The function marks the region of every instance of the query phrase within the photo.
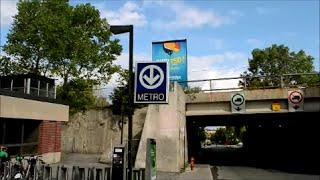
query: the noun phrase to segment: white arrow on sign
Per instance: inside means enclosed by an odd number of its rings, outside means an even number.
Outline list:
[[[142,86],[143,86],[148,89],[154,89],[160,86],[164,80],[164,73],[161,68],[155,65],[149,65],[145,67],[144,67],[141,71],[139,75],[139,80]],[[150,71],[149,76],[146,74],[144,73],[148,70]],[[155,70],[158,71],[159,75],[158,73],[155,77],[154,75]],[[145,83],[144,80],[147,81],[148,84]],[[159,77],[161,79],[158,81]]]
[[[160,77],[158,74],[155,76],[154,75],[154,68],[150,68],[150,76],[149,77],[146,75],[143,76],[144,79],[151,85],[155,83]]]

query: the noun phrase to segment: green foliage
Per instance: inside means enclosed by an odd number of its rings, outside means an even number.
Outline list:
[[[32,0],[30,1],[20,1],[18,4],[18,14],[14,16],[14,21],[11,29],[7,37],[8,40],[4,47],[4,50],[10,59],[15,62],[19,69],[16,73],[31,72],[36,74],[49,75],[60,77],[66,83],[70,80],[80,78],[93,80],[99,83],[108,81],[113,73],[118,71],[120,68],[112,63],[120,53],[122,49],[119,44],[119,40],[110,40],[111,33],[106,20],[101,18],[99,11],[89,4],[81,4],[74,7],[70,6],[67,0]]]
[[[224,144],[226,141],[226,137],[225,133],[226,129],[224,128],[220,128],[216,130],[215,134],[210,137],[210,140],[216,144]]]
[[[229,144],[237,144],[239,141],[239,137],[237,135],[235,127],[226,127],[225,135],[226,137],[226,143]]]
[[[127,85],[123,85],[125,86],[119,86],[115,88],[113,92],[110,96],[110,97],[112,101],[112,105],[111,107],[113,114],[118,115],[128,115],[129,109],[128,94],[129,90]]]
[[[198,135],[200,142],[204,142],[205,141],[207,137],[206,138],[206,133],[204,127],[200,127],[198,130]]]
[[[111,33],[106,19],[102,19],[98,10],[89,4],[80,4],[74,7],[70,5],[67,0],[30,0],[28,1],[19,1],[17,5],[18,12],[14,17],[14,21],[8,34],[6,43],[3,48],[6,56],[0,56],[0,74],[5,75],[10,74],[33,73],[46,76],[53,76],[63,80],[63,86],[58,87],[58,97],[62,98],[71,108],[73,112],[80,110],[82,111],[88,109],[94,101],[91,86],[109,82],[112,74],[119,71],[120,67],[114,64],[117,56],[121,53],[122,49],[118,39],[111,40]]]
[[[117,82],[118,82],[118,86],[114,89],[112,95],[111,93],[110,98],[112,102],[111,111],[112,109],[113,114],[120,115],[129,115],[129,114],[131,110],[133,114],[134,109],[143,107],[145,105],[134,104],[133,109],[129,107],[129,96],[128,98],[129,92],[128,82],[129,78],[129,71],[127,70],[121,70],[119,73],[120,77]]]
[[[279,76],[286,74],[301,73],[310,73],[314,72],[313,62],[314,58],[312,56],[308,55],[302,50],[298,52],[291,52],[287,46],[281,45],[275,45],[275,44],[270,47],[263,49],[254,49],[252,52],[252,59],[249,59],[249,66],[248,71],[246,71],[240,76],[246,77],[247,81],[246,87],[256,87],[277,86],[281,86],[281,80]],[[315,81],[319,80],[317,76],[313,77],[311,81],[309,76],[302,76],[298,77],[288,76],[282,81],[285,83],[293,83],[300,84],[304,83],[310,84],[315,83]],[[267,76],[262,79],[254,76]],[[246,85],[242,82],[240,82],[241,85]]]
[[[118,82],[118,86],[113,90],[113,92],[110,96],[110,98],[112,102],[111,111],[112,109],[113,114],[118,115],[128,115],[129,109],[128,95],[129,91],[128,83],[129,75],[129,71],[127,70],[123,70],[119,73],[120,75],[120,77],[117,82]]]
[[[201,87],[189,87],[185,89],[184,88],[184,92],[187,94],[192,94],[199,93],[201,91]]]
[[[190,99],[193,100],[196,98],[195,94],[199,93],[201,91],[201,87],[188,87],[184,89],[185,94],[188,96],[189,96]]]
[[[228,126],[225,128],[220,128],[216,130],[215,134],[213,134],[210,138],[211,142],[215,143],[216,144],[235,144],[239,143],[242,139],[243,134],[246,130],[245,127],[228,127]]]
[[[81,79],[74,79],[76,80],[72,80],[65,84],[61,86],[58,86],[57,91],[57,98],[62,100],[64,103],[69,104],[70,108],[70,114],[72,115],[76,113],[81,111],[83,112],[91,108],[95,103],[96,98],[94,97],[92,89],[93,85],[92,81]]]
[[[11,61],[10,58],[9,58],[5,56],[0,55],[0,75],[3,76],[12,74],[12,73],[17,71],[16,69],[17,67],[15,63],[16,62]]]

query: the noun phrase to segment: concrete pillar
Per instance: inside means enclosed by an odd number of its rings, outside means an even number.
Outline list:
[[[181,87],[175,82],[174,88],[174,92],[170,92],[169,97],[169,104],[165,105],[149,105],[147,114],[139,146],[136,160],[135,165],[136,168],[145,168],[146,154],[146,139],[151,138],[156,139],[157,145],[157,170],[167,172],[179,172],[183,168],[185,163],[187,160],[187,149],[186,126],[185,103],[185,95]]]

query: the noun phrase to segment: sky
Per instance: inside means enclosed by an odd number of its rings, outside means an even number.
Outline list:
[[[96,7],[100,12],[102,17],[106,18],[109,24],[116,25],[134,24],[134,61],[151,61],[151,45],[153,41],[158,41],[180,39],[187,39],[188,53],[188,79],[193,80],[228,77],[238,77],[248,66],[248,60],[251,56],[251,51],[255,48],[265,48],[275,44],[283,44],[289,47],[293,51],[303,50],[308,54],[315,58],[314,65],[317,71],[319,71],[319,53],[320,49],[319,40],[319,0],[308,0],[300,1],[296,0],[288,1],[283,0],[279,1],[268,0],[262,1],[238,1],[232,0],[228,1],[216,0],[218,1],[184,0],[177,1],[161,0],[127,1],[112,0],[70,0],[71,5],[76,5],[80,3],[90,3]],[[6,41],[6,36],[9,31],[12,20],[12,16],[17,13],[15,0],[1,0],[1,47]],[[128,66],[128,34],[114,36],[120,39],[124,49],[122,54],[118,59],[117,63],[126,69]],[[229,83],[221,83],[216,86],[227,86]],[[114,85],[116,77],[115,77],[108,86]]]

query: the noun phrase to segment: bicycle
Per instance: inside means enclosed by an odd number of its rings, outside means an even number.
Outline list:
[[[23,178],[24,173],[23,162],[22,163],[23,157],[19,155],[17,155],[15,159],[15,161],[11,167],[11,173],[12,177],[11,178],[15,180],[22,180]]]
[[[8,161],[4,161],[0,162],[0,180],[11,180],[11,166],[10,161],[6,160]]]
[[[26,180],[38,180],[41,176],[42,178],[43,173],[43,169],[42,168],[45,163],[44,162],[44,161],[39,158],[43,156],[32,156],[28,159],[27,160],[28,164],[26,172],[24,177],[25,177]]]

